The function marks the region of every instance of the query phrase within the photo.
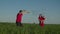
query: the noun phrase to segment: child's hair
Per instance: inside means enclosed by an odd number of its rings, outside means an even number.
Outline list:
[[[22,12],[22,10],[18,11],[21,12]]]
[[[39,14],[39,16],[42,16],[42,14]]]

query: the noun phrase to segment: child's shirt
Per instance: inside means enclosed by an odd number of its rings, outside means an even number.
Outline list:
[[[22,20],[23,13],[22,15],[22,13],[18,13],[16,17],[16,22],[21,22]]]
[[[44,20],[46,19],[42,16],[39,16],[38,19],[40,20]]]

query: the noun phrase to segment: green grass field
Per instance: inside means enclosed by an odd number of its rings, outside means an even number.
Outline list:
[[[45,24],[45,25],[43,29],[37,24],[23,24],[23,27],[19,27],[15,25],[17,24],[13,23],[4,23],[0,22],[0,34],[60,34],[60,24]]]

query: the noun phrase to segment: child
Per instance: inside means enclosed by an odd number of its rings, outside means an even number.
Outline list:
[[[21,24],[23,14],[31,13],[26,11],[27,10],[20,10],[16,17],[16,25],[18,26],[22,26],[22,22]]]
[[[21,24],[23,14],[22,11],[23,10],[20,10],[16,17],[16,25],[18,26],[22,26],[22,22]]]
[[[44,19],[45,21],[44,15],[43,17],[41,13],[38,18],[39,22],[39,25],[42,27],[44,27]]]

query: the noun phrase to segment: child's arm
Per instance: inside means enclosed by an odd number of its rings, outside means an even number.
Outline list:
[[[43,17],[44,21],[46,18],[44,15]]]
[[[21,13],[26,14],[31,13],[27,11],[24,11]]]

